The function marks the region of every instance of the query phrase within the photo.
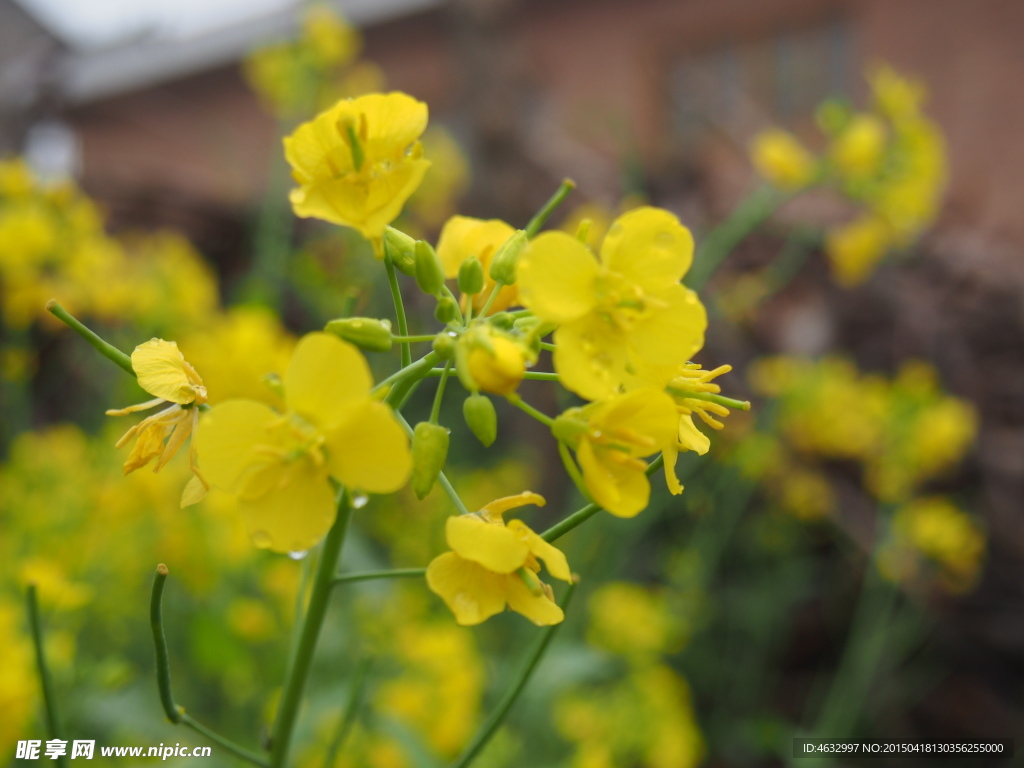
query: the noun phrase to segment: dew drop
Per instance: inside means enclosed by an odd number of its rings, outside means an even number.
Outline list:
[[[251,536],[253,543],[259,548],[268,548],[271,546],[272,542],[271,536],[266,531],[260,530],[252,532]]]
[[[294,551],[288,552],[288,557],[293,560],[298,561],[304,559],[308,554],[308,550],[300,550],[298,551]]]
[[[356,494],[352,499],[352,507],[355,509],[361,509],[367,505],[369,498],[366,494]]]

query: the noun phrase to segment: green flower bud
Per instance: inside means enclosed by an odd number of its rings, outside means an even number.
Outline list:
[[[516,266],[521,253],[528,243],[528,238],[524,230],[516,230],[502,245],[495,254],[490,263],[489,273],[491,278],[506,285],[510,285],[516,283]]]
[[[457,346],[457,338],[447,331],[443,331],[434,338],[432,345],[432,349],[440,356],[442,360],[450,360],[455,354]]]
[[[845,101],[834,98],[830,98],[821,103],[815,112],[815,119],[820,129],[829,136],[835,136],[841,133],[850,121],[852,114],[851,108]]]
[[[415,239],[393,227],[389,226],[385,229],[384,238],[388,253],[396,267],[405,274],[415,278]]]
[[[442,426],[421,421],[415,426],[412,442],[413,467],[412,472],[412,487],[418,499],[423,499],[431,490],[445,464],[449,442],[449,431]]]
[[[341,318],[330,321],[325,325],[325,330],[345,340],[366,351],[387,352],[392,348],[393,341],[390,320],[357,317],[355,318]]]
[[[476,255],[464,260],[460,266],[458,274],[458,286],[460,291],[465,294],[472,295],[479,293],[483,289],[484,283],[484,276],[483,267]]]
[[[443,268],[432,246],[425,241],[420,240],[415,243],[415,278],[418,285],[423,292],[430,295],[437,295],[443,287],[445,279]]]
[[[507,312],[500,312],[493,315],[489,318],[490,323],[496,327],[506,331],[511,331],[513,327],[516,318],[511,314]]]
[[[454,299],[448,296],[444,296],[439,299],[434,313],[435,317],[438,321],[446,324],[455,321],[459,316],[459,311],[458,306]]]
[[[463,413],[466,424],[481,443],[486,447],[493,444],[497,436],[497,419],[494,406],[490,398],[480,394],[474,394],[466,398],[463,405]]]

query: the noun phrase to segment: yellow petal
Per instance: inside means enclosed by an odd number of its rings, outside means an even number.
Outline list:
[[[533,555],[543,560],[548,572],[554,577],[566,581],[572,581],[572,576],[565,554],[548,542],[518,519],[510,520],[507,527],[524,541]]]
[[[525,491],[517,495],[499,498],[484,505],[480,508],[480,512],[485,518],[493,520],[500,520],[503,513],[509,510],[532,504],[541,507],[546,506],[546,500],[539,494],[529,491]]]
[[[365,359],[356,347],[330,334],[315,331],[304,336],[297,345],[284,377],[285,400],[288,408],[325,431],[334,427],[347,418],[353,407],[367,400],[372,384],[372,377]]]
[[[350,411],[348,418],[339,426],[326,434],[327,460],[331,473],[342,483],[350,488],[375,493],[391,493],[405,485],[411,473],[412,463],[408,436],[399,424],[390,408],[381,403],[367,399]]]
[[[351,115],[357,122],[365,116],[366,125],[365,152],[368,158],[401,157],[425,130],[428,122],[428,105],[402,92],[391,92],[386,94],[369,94],[343,103],[339,115],[343,120],[346,115]]]
[[[463,559],[474,562],[495,573],[505,574],[512,573],[525,565],[530,550],[527,542],[516,532],[500,524],[484,522],[480,517],[473,515],[462,515],[448,518],[446,522],[446,540],[452,550]]]
[[[596,503],[614,515],[621,517],[633,517],[645,508],[649,500],[650,486],[647,478],[643,471],[619,464],[599,455],[589,441],[581,440],[577,455],[584,477],[584,483]]]
[[[706,311],[695,293],[680,285],[675,285],[659,294],[658,298],[666,302],[667,306],[639,319],[629,333],[630,349],[643,361],[660,367],[678,365],[689,361],[704,344],[704,335],[707,325]]]
[[[476,625],[505,610],[505,598],[502,577],[488,571],[475,563],[464,560],[451,551],[434,558],[427,568],[426,577],[428,587],[443,599],[455,616],[457,623],[464,626]]]
[[[137,376],[139,385],[149,393],[174,403],[183,404],[191,403],[195,400],[196,394],[188,374],[187,364],[176,343],[155,338],[136,347],[131,356],[132,366]]]
[[[542,319],[557,323],[566,323],[580,318],[592,310],[596,304],[595,283],[599,270],[597,260],[587,248],[573,237],[561,232],[546,232],[531,241],[520,257],[517,267],[517,285],[522,303]]]
[[[203,500],[207,494],[208,490],[200,478],[196,475],[192,475],[185,487],[182,494],[180,505],[182,509],[195,504]]]
[[[664,454],[664,468],[666,479],[666,483],[669,490],[673,495],[678,495],[682,493],[684,489],[679,480],[675,470],[678,457],[678,450],[673,446],[665,447]]]
[[[547,626],[560,623],[565,618],[562,609],[545,595],[532,592],[518,575],[513,574],[503,577],[504,583],[505,596],[511,609],[521,614],[538,626]]]
[[[607,268],[624,276],[647,292],[657,292],[680,280],[692,263],[694,244],[691,232],[680,223],[676,216],[665,210],[651,207],[640,207],[624,214],[613,223],[601,246],[601,260]]]
[[[592,427],[616,440],[628,444],[631,456],[647,456],[660,450],[673,443],[677,433],[679,416],[674,403],[670,397],[662,391],[649,388],[630,391],[611,400],[587,407],[586,413]],[[627,436],[621,441],[618,437],[619,432]],[[629,436],[636,436],[642,440],[630,440]]]
[[[251,400],[229,400],[212,408],[201,419],[201,426],[195,438],[195,444],[203,469],[204,475],[212,485],[232,493],[237,492],[239,483],[245,473],[252,465],[267,460],[259,457],[256,451],[260,446],[266,446],[272,442],[268,430],[269,426],[280,419],[279,415],[266,405]]]
[[[253,542],[259,547],[279,552],[295,552],[308,550],[319,542],[334,522],[336,511],[334,490],[328,481],[326,469],[317,467],[307,459],[299,459],[292,462],[274,464],[281,469],[276,474],[277,482],[262,488],[263,493],[256,493],[247,483],[239,500],[239,509]],[[255,481],[263,485],[271,472],[265,472]]]
[[[584,398],[592,401],[605,399],[617,394],[626,376],[628,357],[627,338],[595,312],[555,330],[554,339],[556,346],[553,358],[554,365],[563,386]]]
[[[473,256],[478,257],[482,263],[486,276],[490,260],[496,251],[515,231],[510,225],[498,219],[484,220],[457,215],[450,218],[441,230],[437,245],[437,254],[444,268],[446,277],[455,278],[463,261]]]
[[[156,459],[164,451],[164,442],[174,429],[177,422],[173,413],[169,414],[165,411],[143,422],[136,441],[128,458],[123,467],[124,474],[128,474]]]
[[[678,434],[678,441],[681,447],[694,451],[700,455],[704,455],[710,450],[710,438],[697,428],[689,415],[680,416]]]

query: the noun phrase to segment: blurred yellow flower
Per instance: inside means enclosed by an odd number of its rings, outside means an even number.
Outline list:
[[[377,256],[382,257],[382,239],[385,227],[397,217],[406,201],[419,185],[430,163],[423,158],[419,138],[427,126],[427,105],[403,93],[394,92],[387,94],[373,94],[339,102],[310,121],[302,124],[284,140],[285,153],[299,187],[291,192],[290,199],[296,214],[301,217],[313,217],[356,229],[374,245]]]
[[[956,591],[962,591],[970,588],[976,583],[985,549],[985,537],[978,524],[948,499],[944,497],[929,497],[915,500],[899,508],[894,515],[892,523],[898,544],[909,545],[941,566],[948,585]]]
[[[307,334],[300,340],[283,379],[286,414],[280,414],[261,402],[239,399],[216,405],[205,415],[197,443],[204,473],[212,485],[239,496],[239,509],[255,544],[279,552],[304,551],[317,544],[335,520],[335,492],[328,480],[331,475],[349,489],[377,493],[391,493],[405,484],[412,468],[407,437],[389,408],[369,396],[373,381],[366,361],[356,348],[332,335],[319,332]]]
[[[878,172],[886,151],[887,137],[885,123],[875,115],[863,113],[853,116],[834,140],[829,150],[829,156],[836,169],[843,175],[856,179],[868,177]]]
[[[472,297],[474,311],[480,311],[489,298],[496,282],[489,275],[491,260],[499,248],[515,231],[512,226],[498,219],[483,220],[462,216],[453,216],[445,224],[438,239],[437,254],[445,271],[445,278],[455,279],[463,262],[474,256],[482,263],[485,277],[483,289]],[[492,304],[489,313],[501,311],[515,304],[518,300],[516,286],[504,286]],[[467,306],[467,296],[462,299],[463,311]]]
[[[121,409],[107,410],[106,415],[119,416],[145,410],[168,403],[174,403],[170,407],[145,419],[127,431],[115,445],[118,449],[135,437],[136,442],[124,466],[125,475],[156,460],[154,471],[158,472],[175,454],[189,437],[198,432],[199,407],[207,402],[207,391],[195,369],[185,360],[176,343],[155,338],[136,347],[131,356],[132,366],[140,386],[149,393],[156,396],[153,400]],[[193,440],[188,463],[194,475],[184,490],[181,502],[182,508],[201,501],[208,487],[198,470],[195,460],[195,441]]]
[[[670,609],[664,593],[638,584],[623,582],[610,582],[601,586],[591,595],[588,605],[590,620],[586,639],[590,645],[640,660],[647,660],[658,654],[676,652],[681,649],[683,637],[680,620]]]
[[[564,555],[519,520],[512,520],[506,525],[502,517],[503,512],[528,504],[544,505],[544,498],[529,491],[516,496],[501,498],[486,505],[477,513],[447,518],[446,539],[451,550],[435,558],[428,567],[426,577],[429,588],[441,597],[452,611],[460,625],[476,625],[504,610],[506,605],[539,626],[557,624],[565,618],[562,610],[554,601],[550,587],[537,578],[542,560],[553,577],[566,581],[573,579]]]
[[[816,159],[799,141],[792,133],[772,127],[756,135],[750,146],[751,161],[759,174],[773,185],[788,191],[797,191],[809,185],[815,179],[818,164]]]
[[[835,228],[826,234],[825,248],[836,282],[845,287],[852,287],[865,281],[892,246],[892,230],[883,219],[877,216],[865,215],[848,224]]]
[[[643,207],[622,215],[614,222],[602,244],[599,261],[580,241],[562,232],[547,232],[532,240],[518,263],[518,286],[522,303],[544,321],[556,323],[554,363],[564,387],[589,400],[600,400],[619,393],[630,369],[642,364],[661,375],[659,385],[668,382],[677,366],[686,362],[703,344],[707,315],[696,294],[678,283],[692,263],[693,237],[674,215],[662,209]]]

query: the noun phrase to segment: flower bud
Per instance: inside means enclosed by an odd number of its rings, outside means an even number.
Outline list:
[[[396,267],[405,274],[415,278],[415,239],[393,227],[389,226],[385,229],[384,238],[388,253]]]
[[[464,386],[471,391],[481,390],[507,396],[515,391],[525,374],[529,351],[516,339],[490,326],[483,325],[461,336],[456,356],[457,372]]]
[[[390,320],[356,317],[354,318],[341,318],[330,321],[325,325],[325,330],[345,340],[366,351],[383,352],[390,351],[393,343]]]
[[[440,356],[442,360],[449,360],[455,355],[457,344],[457,338],[447,331],[443,331],[436,335],[432,343],[432,349]]]
[[[418,285],[423,292],[430,295],[437,295],[441,290],[444,284],[444,274],[442,265],[431,245],[425,241],[420,240],[415,243],[415,278]]]
[[[494,443],[497,435],[497,419],[494,406],[490,398],[480,394],[473,394],[466,398],[463,405],[463,413],[465,422],[472,432],[484,446],[488,447]]]
[[[489,318],[489,322],[494,326],[502,330],[509,331],[513,329],[516,318],[511,314],[507,312],[500,312],[493,315]]]
[[[446,324],[455,321],[459,316],[459,311],[458,306],[454,299],[448,296],[443,296],[438,301],[434,313],[435,317],[438,321]]]
[[[484,276],[483,267],[476,255],[464,260],[460,266],[457,279],[459,289],[463,294],[472,295],[479,293],[483,289],[484,283]]]
[[[412,474],[412,487],[418,499],[423,499],[431,490],[445,464],[449,442],[449,431],[442,426],[426,422],[420,422],[415,426],[412,442],[413,469]]]
[[[492,259],[489,268],[489,274],[492,279],[507,285],[516,283],[516,266],[521,253],[528,243],[528,238],[524,230],[516,230],[500,247]]]

